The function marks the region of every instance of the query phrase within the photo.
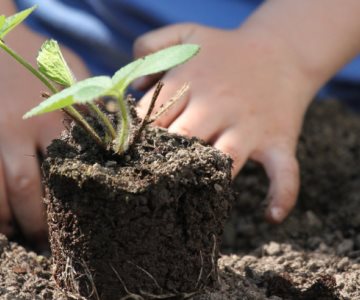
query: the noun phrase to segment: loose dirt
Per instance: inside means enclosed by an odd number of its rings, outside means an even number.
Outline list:
[[[269,225],[263,221],[264,201],[268,184],[266,177],[260,167],[252,162],[248,164],[234,182],[236,196],[235,204],[225,232],[223,247],[223,255],[219,261],[219,283],[217,291],[207,291],[193,298],[200,299],[274,299],[360,299],[360,120],[359,116],[345,109],[334,101],[314,104],[307,115],[298,153],[301,166],[302,185],[298,204],[291,216],[281,225]],[[0,236],[0,299],[67,299],[57,288],[51,277],[50,259],[35,255],[14,243],[8,243],[4,236]]]

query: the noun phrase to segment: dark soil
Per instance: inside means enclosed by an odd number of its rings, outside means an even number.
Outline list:
[[[302,184],[299,202],[292,215],[283,224],[276,226],[265,223],[262,218],[264,198],[268,184],[262,169],[254,163],[249,163],[234,182],[236,199],[230,220],[225,231],[223,252],[228,254],[222,256],[219,261],[219,288],[215,291],[207,291],[194,297],[201,300],[246,299],[269,299],[273,300],[290,299],[360,299],[360,170],[360,117],[346,110],[336,102],[315,103],[307,116],[299,148],[299,155],[302,172]],[[46,299],[42,295],[49,292],[50,299],[61,299],[52,279],[48,280],[37,274],[49,274],[49,260],[26,251],[14,244],[0,255],[0,299]],[[22,268],[27,272],[16,272],[12,269],[22,261]]]
[[[213,287],[217,280],[217,263],[221,234],[230,211],[231,199],[230,187],[231,179],[231,159],[211,147],[204,145],[195,138],[189,139],[155,128],[147,129],[140,142],[135,144],[125,155],[121,156],[105,151],[99,147],[77,126],[73,126],[48,147],[48,156],[42,165],[48,190],[47,200],[51,247],[55,265],[55,279],[59,285],[69,291],[94,299],[114,299],[131,294],[136,294],[155,298],[165,295],[187,295],[206,287]]]

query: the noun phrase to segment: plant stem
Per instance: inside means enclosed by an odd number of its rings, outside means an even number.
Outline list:
[[[22,65],[35,76],[54,94],[58,92],[57,88],[50,82],[49,82],[45,76],[44,76],[30,64],[18,54],[9,47],[2,41],[0,41],[0,47],[16,60],[18,62]]]
[[[116,132],[113,126],[110,121],[102,111],[93,103],[88,103],[88,107],[99,117],[105,126],[112,140],[114,140],[116,137]]]
[[[127,144],[130,132],[130,116],[127,105],[124,98],[124,91],[122,90],[117,92],[114,96],[115,96],[117,100],[119,106],[121,121],[121,125],[118,134],[118,142],[115,151],[119,154],[123,153],[124,152],[128,149],[128,145]]]
[[[71,106],[70,106],[63,110],[72,118],[90,134],[97,144],[103,147],[105,146],[101,138],[79,112],[78,110]]]
[[[54,94],[58,93],[58,89],[41,73],[37,70],[23,58],[13,50],[4,43],[4,41],[0,40],[0,47],[16,60],[19,63],[35,76]],[[69,107],[62,109],[87,131],[95,140],[99,144],[103,146],[104,145],[101,139],[95,131],[79,112],[73,107],[69,105]]]

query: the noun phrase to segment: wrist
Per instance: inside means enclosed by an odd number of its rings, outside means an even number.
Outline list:
[[[335,0],[303,1],[269,0],[259,8],[239,30],[255,31],[260,32],[268,39],[267,43],[277,43],[284,54],[293,59],[288,62],[293,63],[299,74],[311,87],[314,93],[342,67],[360,52],[360,20],[358,16],[360,12],[360,2],[356,0],[349,0],[349,5],[344,5]]]
[[[261,64],[265,68],[272,67],[272,76],[280,78],[283,85],[279,86],[282,94],[287,95],[288,102],[296,102],[296,107],[304,111],[310,103],[319,89],[321,80],[313,75],[311,79],[308,71],[304,66],[301,56],[287,43],[283,39],[267,29],[260,26],[242,26],[234,31],[242,48],[246,47],[248,52],[257,57]],[[269,78],[268,80],[273,80]]]

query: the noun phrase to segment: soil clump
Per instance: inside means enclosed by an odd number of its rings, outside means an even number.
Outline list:
[[[298,203],[292,215],[282,224],[276,226],[265,223],[263,219],[264,198],[266,194],[268,183],[263,170],[255,163],[248,163],[233,184],[235,195],[234,207],[225,232],[221,258],[218,263],[219,269],[219,288],[214,291],[205,291],[200,295],[195,295],[194,299],[208,300],[247,299],[251,300],[312,299],[336,299],[347,300],[360,299],[360,171],[360,117],[337,102],[329,101],[313,104],[306,118],[298,152],[301,168],[302,185]],[[41,257],[42,264],[36,263],[34,268],[34,255],[13,243],[6,242],[7,246],[0,256],[0,299],[45,299],[37,295],[47,292],[51,295],[49,299],[61,299],[54,292],[59,292],[53,279],[45,279],[37,283],[38,273],[34,271],[37,266],[46,274],[50,274],[50,261]],[[13,272],[13,265],[20,258],[31,267],[24,272]],[[18,298],[12,298],[8,295],[19,295]],[[12,278],[10,282],[3,278]]]
[[[60,139],[54,141],[48,148],[48,155],[43,164],[44,175],[47,188],[47,208],[51,246],[55,267],[55,279],[60,286],[73,293],[78,293],[90,299],[117,299],[121,296],[140,295],[148,299],[167,296],[190,295],[205,287],[214,287],[217,277],[217,262],[221,235],[231,207],[231,159],[195,138],[190,139],[175,135],[158,128],[147,128],[139,142],[134,144],[126,154],[121,156],[105,151],[99,147],[77,125],[72,125],[69,131],[65,131]]]

